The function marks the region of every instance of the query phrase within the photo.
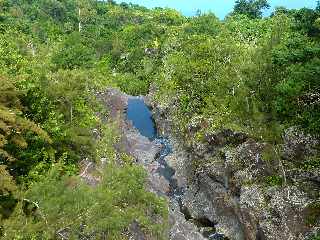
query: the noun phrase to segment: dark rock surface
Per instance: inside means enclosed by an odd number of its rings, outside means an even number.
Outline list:
[[[180,205],[175,199],[171,199],[168,195],[170,190],[169,181],[157,171],[161,165],[157,160],[162,146],[156,141],[150,141],[148,138],[141,135],[138,130],[133,127],[132,123],[126,120],[125,112],[127,107],[128,99],[133,97],[126,95],[119,91],[114,89],[110,89],[104,93],[100,93],[100,97],[103,101],[111,109],[110,113],[110,117],[119,120],[122,132],[121,137],[121,143],[118,148],[133,156],[137,163],[144,167],[148,173],[147,182],[147,188],[151,191],[168,199],[169,205],[169,216],[170,228],[168,234],[168,239],[177,240],[203,240],[205,239],[195,224],[186,220],[185,215],[180,210]],[[130,239],[140,240],[145,239],[149,239],[147,235],[143,235],[137,223],[133,223],[130,230]]]
[[[286,131],[283,138],[283,144],[273,145],[262,143],[250,138],[244,133],[234,132],[228,129],[206,134],[204,142],[196,142],[193,135],[204,121],[200,118],[188,127],[188,137],[181,136],[174,124],[173,112],[175,107],[174,100],[164,105],[158,103],[153,95],[153,88],[147,98],[154,114],[155,120],[160,132],[168,136],[173,143],[174,153],[166,158],[169,165],[175,169],[178,182],[185,190],[182,201],[189,214],[191,219],[206,219],[213,223],[217,232],[223,234],[232,240],[306,240],[320,229],[320,215],[314,207],[315,203],[319,203],[320,175],[317,170],[299,168],[294,164],[300,164],[310,156],[319,154],[319,141],[313,137],[302,133],[296,128],[291,128]],[[309,221],[311,215],[313,223]]]
[[[157,124],[158,132],[170,138],[173,150],[165,159],[166,163],[175,170],[174,178],[179,188],[183,189],[182,194],[178,196],[168,196],[171,187],[169,181],[157,171],[161,164],[157,161],[162,145],[143,136],[127,121],[125,116],[127,104],[130,97],[117,90],[112,89],[100,94],[100,97],[110,109],[109,117],[118,120],[122,131],[121,142],[117,148],[133,156],[137,163],[144,167],[148,174],[148,190],[167,198],[169,203],[170,227],[168,234],[168,239],[177,240],[227,239],[236,240],[307,240],[315,233],[320,230],[320,176],[319,169],[307,169],[299,167],[312,156],[319,154],[319,140],[301,132],[296,128],[287,129],[283,137],[283,143],[276,146],[251,139],[247,134],[226,129],[215,132],[206,133],[202,142],[196,141],[194,135],[199,127],[206,124],[204,119],[196,119],[188,128],[188,139],[186,140],[175,126],[171,113],[175,106],[174,100],[163,107],[153,100],[153,95],[148,96],[146,100],[151,107]],[[96,169],[95,165],[85,160],[82,164],[81,177],[88,183],[94,186],[99,180],[93,173]],[[131,239],[152,239],[142,232],[138,223],[133,223],[128,233]]]

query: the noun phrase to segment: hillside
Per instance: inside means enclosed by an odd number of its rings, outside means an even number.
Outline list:
[[[172,9],[155,8],[151,10],[134,4],[117,4],[113,1],[75,0],[0,0],[0,239],[142,239],[199,239],[294,239],[317,240],[320,235],[320,5],[315,9],[290,10],[278,7],[268,18],[262,18],[262,10],[268,7],[267,1],[237,1],[234,10],[222,21],[211,13],[187,17]],[[142,136],[126,118],[127,100],[140,94],[152,111],[158,134],[172,145],[172,152],[166,154],[161,161],[166,161],[174,173],[176,188],[183,190],[178,202],[165,189],[173,183],[153,174],[154,161],[161,155],[159,144]],[[216,230],[215,238],[205,235],[207,228]],[[183,237],[176,233],[181,230]]]

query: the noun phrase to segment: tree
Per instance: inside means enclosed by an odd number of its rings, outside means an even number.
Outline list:
[[[16,205],[15,196],[17,189],[17,187],[12,177],[9,173],[4,165],[0,165],[0,236],[1,234],[1,223],[4,219],[9,217],[15,205]]]
[[[51,140],[46,132],[41,129],[38,125],[27,119],[22,115],[22,106],[20,102],[19,96],[19,92],[15,88],[11,81],[4,77],[0,77],[0,89],[1,93],[0,100],[0,157],[1,163],[5,163],[7,161],[14,161],[15,158],[11,152],[14,146],[23,149],[27,148],[28,144],[26,138],[26,132],[32,132],[40,136],[40,137],[48,142],[51,142]]]
[[[94,20],[97,14],[95,6],[94,7],[95,1],[89,0],[77,0],[77,4],[78,10],[77,8],[78,18],[78,31],[81,32],[83,27],[83,24],[89,23],[89,22]]]
[[[278,14],[288,14],[289,10],[285,7],[283,6],[279,6],[277,7],[276,7],[274,11],[271,15],[271,17],[272,17]]]
[[[186,32],[193,34],[197,33],[198,34],[206,34],[214,36],[219,32],[221,28],[221,24],[218,18],[212,13],[203,14],[199,13],[201,14],[192,20],[185,28]]]
[[[82,44],[82,39],[79,33],[74,33],[67,37],[67,38],[60,48],[52,57],[52,63],[56,64],[57,68],[68,69],[73,69],[81,67],[91,67],[95,59],[95,52],[93,48],[86,46],[83,42]]]
[[[152,239],[165,239],[166,232],[167,206],[164,199],[157,198],[156,195],[145,190],[145,171],[140,167],[127,165],[122,167],[118,167],[112,164],[108,165],[101,179],[101,183],[93,188],[85,184],[77,178],[64,175],[61,169],[61,164],[57,164],[49,171],[48,175],[39,182],[32,185],[23,195],[20,199],[11,218],[4,221],[4,235],[2,239],[126,239],[123,234],[133,222],[137,222],[145,232],[152,236]]]
[[[317,28],[316,23],[317,19],[320,18],[320,12],[316,11],[312,9],[304,8],[297,10],[292,10],[292,16],[295,18],[296,22],[295,26],[300,32],[300,30],[306,33],[311,37],[319,37],[320,33],[319,29]]]
[[[241,14],[246,15],[251,18],[261,18],[263,13],[262,11],[265,9],[271,8],[267,0],[236,0],[233,14]]]
[[[116,5],[116,2],[113,0],[107,0],[107,3],[111,5]]]
[[[91,129],[97,126],[98,122],[93,109],[96,108],[94,95],[92,95],[94,82],[93,79],[89,79],[89,75],[82,71],[78,70],[64,70],[66,71],[59,70],[58,72],[49,76],[48,82],[47,95],[52,102],[54,102],[55,106],[54,114],[57,114],[61,116],[60,122],[64,125],[59,127],[62,132],[57,137],[55,147],[61,152],[66,152],[73,162],[79,159],[84,155],[94,157],[94,140]]]
[[[16,89],[13,83],[10,79],[0,76],[0,154],[0,225],[3,218],[9,217],[13,209],[16,204],[15,193],[17,189],[12,175],[17,176],[20,172],[27,171],[27,167],[23,167],[27,164],[28,167],[32,166],[32,161],[27,161],[30,159],[21,159],[17,156],[22,152],[27,152],[27,148],[30,148],[29,144],[30,134],[35,135],[39,138],[50,143],[52,142],[47,133],[36,124],[23,116],[22,111],[23,107],[20,101],[21,94]],[[36,151],[31,155],[39,155],[38,151]]]

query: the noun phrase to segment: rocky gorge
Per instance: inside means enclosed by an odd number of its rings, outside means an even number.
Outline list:
[[[174,155],[169,140],[158,135],[155,130],[151,135],[143,136],[139,130],[134,126],[134,122],[127,118],[128,108],[130,101],[138,101],[138,104],[142,105],[143,111],[149,111],[144,103],[144,97],[135,97],[129,96],[117,90],[112,89],[102,93],[100,97],[111,110],[110,115],[113,119],[120,115],[120,123],[122,132],[121,142],[118,147],[135,158],[136,163],[144,167],[148,174],[147,181],[147,186],[148,190],[168,199],[169,207],[169,221],[170,229],[168,233],[168,238],[173,239],[198,240],[205,239],[205,228],[198,227],[201,222],[194,222],[188,217],[181,200],[182,192],[181,182],[177,183],[177,178],[173,178],[174,170],[167,165],[167,159]],[[132,232],[133,239],[149,239],[140,231],[136,229]],[[213,230],[213,225],[209,229],[213,239],[221,239]],[[147,124],[153,124],[152,119],[148,119]],[[139,115],[140,113],[135,113]]]
[[[320,174],[317,170],[304,168],[303,169],[295,167],[302,162],[319,154],[319,140],[292,127],[284,132],[282,144],[276,144],[265,143],[251,137],[245,133],[222,129],[216,132],[207,133],[203,141],[196,140],[195,129],[200,128],[201,119],[193,125],[188,126],[188,133],[184,136],[176,130],[173,113],[176,106],[173,101],[167,105],[161,105],[155,98],[151,90],[147,101],[152,110],[159,131],[172,140],[174,150],[172,155],[167,156],[166,161],[176,171],[175,176],[179,184],[185,191],[181,198],[183,206],[188,213],[190,219],[204,220],[213,224],[216,231],[231,239],[239,240],[246,239],[268,240],[275,239],[287,240],[310,239],[320,228],[319,194]]]
[[[236,132],[226,129],[206,135],[205,141],[198,142],[192,132],[197,128],[197,124],[189,127],[188,141],[176,133],[172,113],[173,106],[164,107],[157,103],[151,93],[146,97],[134,97],[124,94],[117,90],[108,90],[102,97],[107,105],[111,107],[111,116],[115,117],[120,114],[120,119],[122,132],[121,147],[135,159],[137,163],[143,166],[148,173],[147,184],[150,191],[168,199],[169,205],[169,229],[168,238],[174,240],[213,239],[211,240],[227,239],[236,240],[307,239],[320,229],[320,221],[319,192],[320,176],[319,172],[309,170],[299,171],[293,167],[293,162],[306,157],[316,155],[320,141],[293,128],[287,130],[283,137],[283,144],[275,147],[267,143],[260,142],[244,133]],[[156,129],[149,135],[143,136],[139,128],[132,119],[127,119],[130,108],[130,101],[134,101],[147,111],[146,104],[150,109],[153,115],[147,116]],[[132,239],[147,239],[149,238],[135,229]]]

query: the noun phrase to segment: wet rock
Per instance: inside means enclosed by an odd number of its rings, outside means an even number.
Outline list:
[[[210,240],[227,240],[227,239],[223,234],[215,233],[213,234],[212,234],[207,238]]]
[[[127,129],[125,129],[124,133],[123,138],[127,147],[127,152],[136,159],[136,162],[145,168],[148,174],[148,187],[151,191],[162,195],[166,195],[169,191],[169,182],[162,176],[157,173],[157,171],[160,165],[156,160],[160,153],[162,146],[158,143],[154,141],[150,141],[147,137],[142,136],[136,129],[129,125]]]
[[[161,195],[167,195],[170,191],[170,185],[168,181],[162,176],[161,176],[157,173],[150,175],[148,182],[148,185],[151,187],[149,188],[158,194]]]
[[[172,151],[174,152],[172,153],[165,158],[165,160],[168,164],[169,166],[175,170],[175,174],[174,177],[177,181],[178,186],[182,187],[186,187],[188,182],[187,177],[189,173],[188,174],[188,169],[190,169],[190,167],[185,163],[184,158],[185,154],[184,152],[180,152],[178,155],[176,151]]]
[[[148,138],[141,135],[136,129],[132,129],[128,128],[125,132],[125,137],[127,144],[127,149],[128,153],[136,158],[138,162],[139,163],[145,166],[155,161],[155,160],[161,149],[161,145],[154,142],[151,142]]]
[[[147,173],[147,186],[149,190],[160,195],[165,196],[170,192],[170,183],[165,177],[160,175],[158,170],[161,166],[157,159],[161,154],[162,144],[156,141],[151,141],[147,138],[143,136],[134,128],[130,122],[126,121],[124,114],[127,106],[127,102],[130,97],[131,96],[121,95],[121,92],[114,90],[109,90],[106,94],[102,94],[102,97],[107,104],[111,107],[111,117],[119,120],[122,130],[121,145],[118,149],[125,149],[126,152],[135,158],[136,162],[146,169]],[[185,216],[181,211],[179,204],[176,202],[174,194],[170,201],[170,210],[169,214],[170,220],[170,233],[169,239],[174,240],[203,240],[205,239],[199,231],[198,227],[193,223],[187,220]],[[185,152],[177,154],[175,150],[172,154],[167,157],[172,165],[175,165],[175,176],[177,188],[181,186],[185,187],[187,182],[186,176],[190,170],[190,166],[183,161]],[[133,223],[130,228],[130,239],[148,239],[140,230],[137,224]],[[166,122],[160,126],[164,128],[171,123],[170,122]],[[161,110],[157,114],[162,115]]]
[[[201,227],[200,230],[201,233],[204,237],[209,238],[209,236],[210,236],[215,233],[215,229],[214,229],[210,227]]]

